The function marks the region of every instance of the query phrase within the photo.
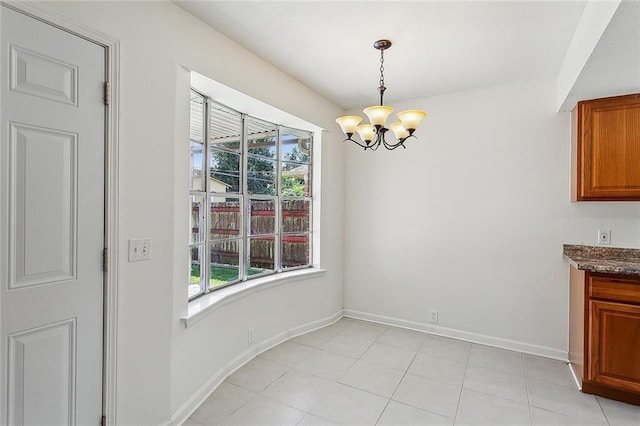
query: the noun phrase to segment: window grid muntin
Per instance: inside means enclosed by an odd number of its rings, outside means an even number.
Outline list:
[[[201,280],[201,293],[190,298],[190,300],[204,294],[254,278],[281,272],[312,267],[313,229],[312,169],[313,141],[313,132],[278,125],[255,118],[243,113],[238,113],[241,119],[240,152],[239,151],[241,165],[239,170],[241,192],[216,192],[210,188],[211,159],[210,151],[214,150],[238,153],[237,151],[215,147],[210,138],[212,121],[210,117],[212,105],[216,105],[216,109],[233,110],[192,89],[196,93],[203,97],[205,110],[203,119],[204,123],[204,168],[207,172],[207,178],[203,178],[204,194],[199,191],[193,195],[205,195],[207,214],[205,214],[206,229],[204,247],[200,248],[206,253],[206,269],[200,273],[206,277]],[[254,123],[267,124],[275,127],[275,180],[276,188],[275,195],[265,194],[250,194],[248,190],[248,167],[249,145],[248,124],[250,120]],[[309,202],[309,231],[286,233],[286,235],[305,235],[308,240],[308,264],[285,268],[282,264],[282,246],[283,242],[282,221],[282,202],[287,200],[304,200]],[[281,134],[283,129],[297,131],[309,136],[308,162],[286,162],[308,166],[309,187],[305,196],[282,196],[282,150],[283,142]],[[240,236],[236,239],[214,240],[209,229],[211,225],[210,196],[217,196],[240,199],[239,222],[245,221],[245,225],[240,230]],[[212,287],[210,283],[211,267],[211,250],[214,244],[237,239],[239,245],[238,279],[225,284]],[[250,199],[272,200],[275,208],[275,233],[251,236]],[[272,269],[258,274],[248,273],[251,267],[250,250],[251,239],[258,239],[273,236],[274,263]],[[267,156],[254,156],[268,160]]]

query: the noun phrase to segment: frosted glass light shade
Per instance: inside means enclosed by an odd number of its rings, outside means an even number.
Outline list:
[[[364,109],[363,111],[367,116],[371,125],[378,125],[383,127],[389,115],[393,112],[393,108],[388,106],[378,105],[380,106],[372,106]]]
[[[425,111],[419,110],[408,110],[397,113],[397,116],[401,121],[405,129],[409,130],[409,129],[413,130],[417,129],[421,121],[427,114]]]
[[[343,116],[336,119],[335,121],[340,125],[341,129],[345,135],[350,134],[354,134],[358,125],[362,120],[362,117],[358,116]]]
[[[376,131],[375,133],[375,128],[373,125],[369,124],[362,124],[364,125],[359,125],[356,129],[362,140],[366,142],[371,142],[375,137]]]
[[[401,122],[395,122],[390,125],[390,129],[398,140],[403,139],[409,136],[409,133],[405,128]]]

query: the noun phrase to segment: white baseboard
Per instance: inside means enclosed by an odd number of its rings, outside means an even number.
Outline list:
[[[582,385],[580,379],[579,381],[578,376],[576,373],[575,367],[570,361],[569,363],[570,371],[571,371],[574,381],[579,391],[580,390],[582,389]]]
[[[202,385],[172,416],[169,425],[180,425],[187,420],[192,413],[205,401],[226,378],[238,369],[258,355],[277,345],[297,336],[333,324],[344,316],[341,309],[331,316],[307,323],[282,332],[258,343],[252,346],[233,359],[219,370]]]
[[[564,362],[568,361],[568,352],[548,347],[517,341],[454,329],[439,326],[432,324],[421,323],[390,317],[358,311],[354,310],[344,309],[343,316],[352,318],[419,331],[437,335],[500,348],[517,351],[534,355],[560,360]]]

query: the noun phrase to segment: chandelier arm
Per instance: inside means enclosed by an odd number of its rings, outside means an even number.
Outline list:
[[[349,141],[353,142],[366,150],[366,149],[370,149],[370,145],[367,145],[364,143],[359,142],[351,137],[344,139],[343,142]]]
[[[405,149],[407,148],[404,144],[404,142],[408,139],[412,137],[417,139],[415,136],[411,135],[404,138],[399,139],[397,143],[393,144],[388,142],[384,139],[383,140],[385,147],[389,150],[393,150],[401,146]]]

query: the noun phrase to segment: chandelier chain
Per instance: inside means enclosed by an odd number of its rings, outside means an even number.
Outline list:
[[[384,87],[384,50],[381,50],[381,56],[380,63],[381,61],[380,70],[380,80],[379,82],[381,87]]]

